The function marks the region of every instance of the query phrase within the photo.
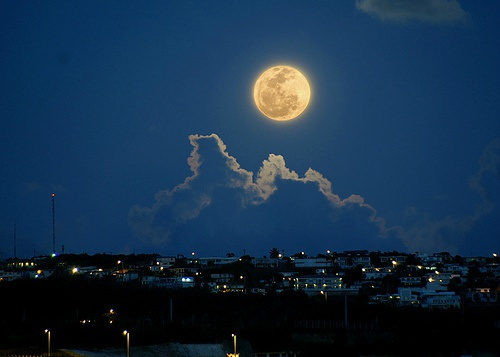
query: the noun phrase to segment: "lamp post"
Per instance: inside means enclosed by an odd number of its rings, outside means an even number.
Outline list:
[[[45,332],[47,334],[48,338],[48,356],[51,356],[51,336],[50,331],[49,329],[45,329],[44,333]]]
[[[234,334],[232,334],[234,347],[234,355],[237,356],[237,352],[235,351],[237,351],[236,344],[236,335]]]
[[[130,335],[128,331],[126,330],[124,330],[123,333],[124,336],[126,336],[126,345],[127,357],[130,357],[130,340],[129,335]]]

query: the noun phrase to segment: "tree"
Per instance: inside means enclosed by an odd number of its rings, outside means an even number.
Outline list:
[[[406,259],[405,263],[408,265],[421,265],[422,263],[421,259],[414,254],[409,254]]]
[[[344,284],[349,286],[355,283],[355,282],[360,281],[363,279],[362,266],[358,265],[354,267],[345,271],[345,274],[343,280]]]
[[[280,251],[278,250],[279,249],[274,247],[274,248],[271,249],[269,253],[270,258],[272,258],[276,259],[280,257]]]
[[[380,251],[376,252],[371,252],[369,253],[370,259],[371,264],[376,267],[380,267],[381,266],[381,262],[380,255],[381,255]]]

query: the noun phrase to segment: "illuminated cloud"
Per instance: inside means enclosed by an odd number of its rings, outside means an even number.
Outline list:
[[[433,23],[451,23],[464,21],[467,17],[466,13],[461,7],[457,0],[356,0],[356,7],[360,10],[376,17],[384,21],[400,22],[413,21],[419,21]]]
[[[401,234],[401,228],[387,228],[385,220],[377,215],[377,211],[359,195],[352,195],[343,199],[333,192],[331,182],[320,173],[310,168],[301,176],[287,167],[283,156],[272,154],[263,162],[255,178],[253,172],[243,169],[234,157],[228,154],[226,146],[218,135],[190,135],[189,139],[193,148],[187,161],[192,174],[171,190],[162,190],[155,195],[155,201],[151,207],[133,206],[129,213],[129,222],[134,232],[149,242],[157,244],[165,243],[175,236],[177,231],[188,222],[196,219],[201,213],[212,205],[216,194],[222,195],[224,191],[230,191],[228,202],[239,201],[237,209],[244,211],[255,207],[270,206],[271,196],[275,195],[280,185],[287,182],[301,184],[294,190],[300,190],[305,185],[315,188],[321,195],[311,194],[310,201],[322,198],[314,207],[329,205],[330,213],[322,217],[328,226],[349,225],[347,216],[356,217],[359,223],[371,225],[375,236],[388,237],[392,233]],[[315,219],[311,216],[317,214],[309,209],[297,207],[297,210],[304,210],[299,214],[305,221]],[[223,224],[229,226],[234,219],[226,219]],[[267,212],[273,215],[279,215],[281,210],[277,208],[277,212]],[[317,229],[317,223],[314,228],[310,228],[311,235],[320,233],[311,233]],[[266,223],[259,226],[269,227],[273,224]],[[284,229],[274,228],[279,232]]]
[[[287,167],[285,160],[281,155],[270,154],[262,163],[256,175],[240,166],[235,157],[229,155],[225,144],[217,134],[188,136],[193,149],[187,161],[192,174],[172,189],[159,191],[155,196],[155,201],[150,207],[134,206],[129,210],[129,223],[135,233],[149,243],[173,249],[187,249],[189,245],[208,249],[218,246],[231,249],[281,245],[292,250],[310,249],[320,251],[325,247],[341,250],[354,249],[383,250],[402,249],[409,252],[422,251],[446,251],[456,254],[480,219],[494,209],[494,199],[490,199],[484,182],[491,177],[499,178],[500,154],[500,140],[496,140],[486,147],[477,173],[470,180],[470,187],[480,194],[481,200],[470,215],[463,217],[432,218],[414,208],[409,208],[405,213],[404,227],[398,226],[389,227],[373,206],[365,202],[363,196],[353,194],[344,199],[333,191],[331,182],[319,172],[310,168],[302,175]]]

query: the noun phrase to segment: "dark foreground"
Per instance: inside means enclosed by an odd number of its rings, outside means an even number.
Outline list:
[[[391,306],[369,305],[363,296],[347,296],[347,313],[344,296],[329,296],[327,300],[292,291],[278,295],[259,295],[215,294],[193,289],[178,290],[152,289],[133,284],[117,284],[111,282],[60,277],[51,279],[18,281],[0,284],[0,350],[42,353],[47,350],[47,329],[51,330],[51,347],[54,352],[60,349],[77,349],[86,350],[112,348],[125,348],[124,330],[129,331],[132,349],[142,346],[175,343],[187,344],[222,343],[230,354],[233,347],[231,334],[236,334],[240,356],[249,356],[253,353],[271,351],[296,351],[301,356],[333,355],[348,356],[372,355],[421,356],[499,355],[500,306],[471,306],[467,304],[460,310],[434,311],[411,307],[406,308]]]

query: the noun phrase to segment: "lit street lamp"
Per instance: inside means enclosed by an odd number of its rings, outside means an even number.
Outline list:
[[[51,356],[51,338],[50,331],[49,329],[45,329],[45,331],[43,331],[47,334],[48,338],[48,356]]]
[[[234,347],[234,352],[233,354],[229,353],[225,355],[228,357],[239,357],[239,354],[235,351],[237,350],[236,345],[236,335],[234,334],[232,334]]]
[[[126,336],[126,343],[127,357],[130,357],[130,340],[129,335],[130,335],[128,331],[126,330],[124,330],[123,333],[124,336]]]

